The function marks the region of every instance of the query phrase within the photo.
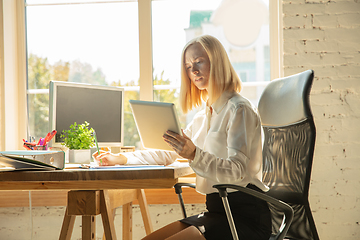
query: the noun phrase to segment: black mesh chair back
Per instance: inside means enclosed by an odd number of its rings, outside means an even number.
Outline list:
[[[286,238],[291,239],[319,239],[308,201],[308,196],[316,133],[314,122],[309,103],[309,96],[314,75],[312,69],[298,74],[283,78],[271,81],[264,91],[260,99],[258,108],[260,113],[264,132],[263,155],[263,181],[270,187],[270,191],[266,194],[289,204],[294,209],[294,217],[291,226],[287,233]],[[270,204],[274,231],[281,225],[282,219],[282,214],[277,212],[276,208]]]

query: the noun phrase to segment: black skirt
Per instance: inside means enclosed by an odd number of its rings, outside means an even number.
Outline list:
[[[231,210],[239,238],[239,239],[250,240],[268,240],[271,234],[272,225],[271,224],[271,217],[269,208],[266,202],[250,195],[237,191],[228,194],[228,199]],[[203,213],[180,220],[183,223],[195,226],[201,231],[207,240],[231,240],[233,239],[221,198],[220,198],[218,193],[206,194],[206,207],[208,211]],[[260,189],[253,185],[249,184],[247,187],[261,192]]]

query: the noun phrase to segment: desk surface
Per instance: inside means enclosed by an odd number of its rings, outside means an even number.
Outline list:
[[[173,186],[177,181],[179,177],[185,176],[193,173],[192,169],[185,163],[177,163],[170,166],[153,168],[153,167],[113,169],[70,169],[51,171],[26,171],[4,172],[0,172],[0,190],[43,190],[47,189],[62,190],[93,190],[116,189],[135,189],[158,188],[168,188]]]

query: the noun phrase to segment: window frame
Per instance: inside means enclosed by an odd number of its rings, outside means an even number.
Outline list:
[[[0,53],[1,64],[0,69],[1,72],[0,77],[1,84],[0,85],[0,105],[1,109],[0,114],[0,150],[7,150],[22,149],[22,139],[26,138],[27,118],[27,104],[26,81],[27,64],[26,55],[25,22],[25,9],[23,0],[16,0],[12,1],[6,0],[0,0],[2,20],[2,30],[0,33],[1,40],[0,45],[1,50]]]

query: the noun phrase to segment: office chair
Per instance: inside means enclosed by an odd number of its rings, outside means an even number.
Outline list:
[[[223,184],[213,186],[218,189],[221,197],[222,197],[234,239],[236,239],[236,231],[232,220],[230,208],[227,203],[226,192],[226,188],[233,188],[256,196],[268,202],[272,217],[273,233],[269,240],[284,238],[298,240],[302,239],[319,240],[319,238],[309,204],[308,195],[315,142],[315,136],[316,132],[309,102],[309,96],[314,75],[313,70],[308,70],[301,73],[271,81],[265,89],[260,99],[258,107],[262,122],[264,132],[263,155],[263,182],[269,186],[270,190],[264,194],[240,186]],[[294,212],[294,216],[291,223],[291,214],[286,205],[290,206]],[[181,183],[177,188],[184,186]],[[271,200],[266,198],[271,196]]]

